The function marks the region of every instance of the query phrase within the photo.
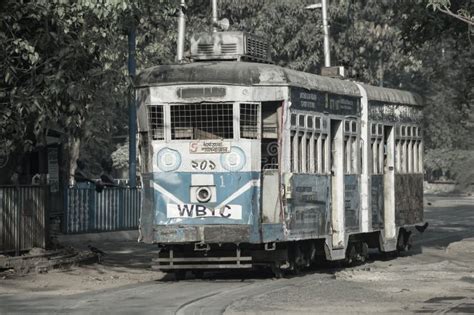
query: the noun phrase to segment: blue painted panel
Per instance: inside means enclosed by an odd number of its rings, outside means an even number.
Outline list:
[[[352,231],[359,229],[360,215],[360,184],[359,175],[344,175],[344,198],[345,226],[346,229]]]
[[[212,176],[214,185],[216,190],[216,201],[203,204],[192,202],[191,195],[191,183],[192,175],[200,173],[176,172],[174,173],[153,173],[154,191],[154,224],[159,225],[177,224],[190,225],[225,224],[253,224],[258,232],[260,191],[259,185],[260,181],[260,173],[256,172],[234,172],[206,173],[205,175]],[[241,206],[242,212],[242,219],[231,219],[221,216],[218,209],[215,210],[215,216],[209,217],[185,217],[190,213],[196,214],[196,210],[202,215],[204,207],[209,211],[222,204],[235,205]],[[168,204],[178,208],[183,217],[168,218],[167,211]],[[230,196],[236,193],[240,189],[241,193],[231,200],[227,200]],[[188,205],[186,208],[182,205]]]
[[[309,233],[309,235],[327,235],[329,231],[330,215],[330,181],[328,176],[308,174],[294,174],[291,180],[292,194],[292,198],[288,203],[288,209],[290,216],[288,227],[292,237],[299,237]]]

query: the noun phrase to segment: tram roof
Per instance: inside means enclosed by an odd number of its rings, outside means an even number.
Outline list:
[[[210,62],[199,62],[177,65],[161,65],[145,69],[138,74],[135,82],[137,87],[183,84],[219,84],[261,86],[293,86],[323,91],[343,95],[359,97],[361,96],[356,84],[350,81],[331,78],[294,70],[270,64],[236,61],[214,61]],[[406,91],[372,86],[363,84],[367,92],[368,99],[383,102],[422,106],[422,100],[419,95]]]
[[[362,84],[367,94],[369,101],[379,101],[387,103],[403,104],[417,106],[423,106],[423,100],[421,96],[415,93],[407,91],[373,86],[365,84]]]
[[[293,70],[270,64],[235,61],[217,61],[215,62],[198,62],[180,65],[165,65],[157,66],[143,70],[138,74],[136,82],[137,86],[150,86],[180,84],[223,84],[238,85],[261,86],[294,86],[345,95],[360,97],[359,91],[356,85],[350,82],[321,76],[309,73]]]

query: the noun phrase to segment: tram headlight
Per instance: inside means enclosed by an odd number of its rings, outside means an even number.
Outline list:
[[[159,169],[166,172],[173,171],[177,169],[178,169],[181,164],[181,156],[178,151],[167,148],[163,148],[165,149],[160,150],[157,155],[157,165]]]
[[[196,191],[196,198],[199,202],[204,203],[208,202],[211,198],[212,197],[212,193],[210,189],[207,187],[199,187]]]
[[[230,153],[226,153],[221,156],[221,163],[224,169],[228,170],[229,171],[237,171],[241,170],[244,166],[246,162],[246,159],[244,151],[241,148],[233,146],[232,145]]]

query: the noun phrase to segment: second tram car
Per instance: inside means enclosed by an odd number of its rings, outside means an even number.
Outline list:
[[[217,32],[203,38],[196,37],[192,45],[192,63],[158,66],[141,71],[136,81],[139,131],[139,160],[144,193],[140,227],[141,241],[158,245],[160,250],[155,262],[158,269],[175,272],[178,277],[189,271],[229,268],[271,267],[277,275],[282,268],[297,270],[323,258],[330,260],[364,260],[369,248],[378,248],[384,252],[402,250],[409,245],[410,227],[423,222],[423,144],[420,125],[422,106],[419,96],[409,92],[366,85],[292,70],[258,61],[267,61],[268,49],[265,43],[243,33]]]

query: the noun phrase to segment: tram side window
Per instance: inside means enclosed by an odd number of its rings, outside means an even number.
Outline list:
[[[152,106],[148,106],[148,116],[150,135],[152,140],[164,140],[164,121],[163,106],[161,105],[150,105]]]
[[[290,148],[291,171],[295,173],[320,174],[326,174],[326,162],[327,140],[327,134],[322,128],[321,117],[308,114],[291,114]]]
[[[422,160],[422,142],[420,130],[418,126],[400,125],[402,126],[397,126],[396,139],[395,145],[396,167],[397,173],[423,173]]]
[[[357,137],[358,126],[357,122],[353,120],[346,120],[344,123],[344,174],[358,174],[359,170],[359,155],[360,151],[358,145]]]
[[[372,164],[372,174],[376,175],[383,174],[384,158],[384,142],[383,129],[381,124],[373,123],[371,125],[371,142]]]
[[[248,139],[260,139],[259,130],[260,121],[259,116],[259,104],[240,104],[240,137]]]

